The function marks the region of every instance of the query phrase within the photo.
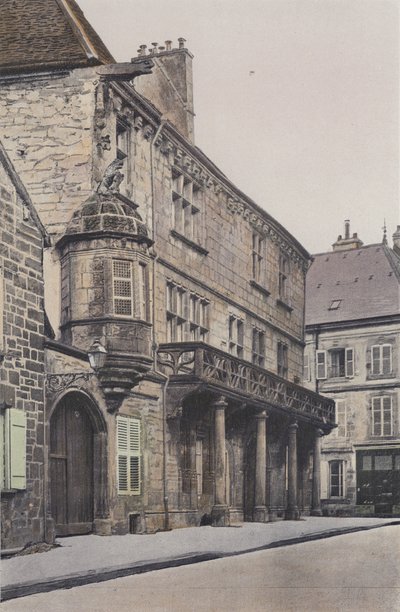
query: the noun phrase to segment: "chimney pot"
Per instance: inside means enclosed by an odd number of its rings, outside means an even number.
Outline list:
[[[165,51],[165,47],[163,46],[159,46],[158,49],[159,52],[163,52]]]
[[[179,49],[181,49],[185,48],[185,45],[186,39],[182,37],[180,37],[179,39],[178,37]]]
[[[350,237],[350,220],[346,219],[345,222],[345,239],[349,239]]]
[[[140,54],[141,56],[145,56],[146,54],[147,45],[143,44],[141,45],[140,46]]]
[[[170,40],[166,40],[165,42],[166,50],[169,51],[172,49],[172,41]]]

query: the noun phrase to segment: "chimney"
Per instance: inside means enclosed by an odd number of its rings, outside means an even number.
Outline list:
[[[178,45],[174,49],[172,40],[165,40],[165,47],[154,42],[149,50],[155,65],[151,73],[135,79],[135,89],[151,101],[163,114],[165,119],[169,120],[180,132],[194,144],[194,123],[192,55],[185,46],[186,40],[182,37],[177,40]],[[146,45],[140,45],[141,52],[139,56],[146,55]]]
[[[393,249],[396,254],[400,256],[400,225],[397,225],[397,228],[394,234],[393,235]]]
[[[363,243],[358,237],[357,233],[353,233],[352,237],[350,237],[350,220],[346,219],[344,223],[345,223],[345,230],[344,239],[341,234],[338,237],[336,242],[332,245],[334,251],[342,251],[346,250],[357,249],[361,247]]]

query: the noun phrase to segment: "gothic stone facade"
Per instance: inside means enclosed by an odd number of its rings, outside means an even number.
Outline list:
[[[362,242],[349,236],[339,237],[333,252],[316,255],[307,279],[306,347],[305,352],[305,384],[335,400],[337,428],[323,440],[321,461],[322,497],[324,513],[337,514],[380,515],[400,514],[400,428],[399,417],[400,383],[399,356],[400,346],[399,293],[400,271],[399,227],[394,236],[393,249],[388,246],[385,238],[382,244],[362,246]]]
[[[44,499],[48,540],[56,534],[145,532],[206,522],[224,526],[238,521],[298,518],[300,512],[319,511],[319,438],[333,427],[333,402],[299,386],[303,365],[304,282],[310,256],[291,234],[241,192],[193,145],[192,58],[181,39],[176,50],[170,45],[146,55],[144,46],[135,62],[116,65],[102,52],[75,67],[55,58],[51,68],[10,69],[1,81],[0,114],[5,144],[53,241],[44,254],[46,311],[56,337],[46,340],[45,464]],[[96,353],[103,360],[91,369],[87,355]],[[80,29],[87,27],[80,13],[74,13]],[[99,43],[86,31],[94,47]]]

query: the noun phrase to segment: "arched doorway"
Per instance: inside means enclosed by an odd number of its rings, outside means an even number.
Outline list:
[[[98,428],[91,412],[89,402],[85,395],[75,392],[66,395],[60,402],[52,414],[50,421],[50,434],[49,465],[51,514],[55,524],[56,535],[60,536],[65,535],[83,534],[92,532],[95,515],[95,509],[98,486],[94,476],[94,466],[99,464],[95,459],[98,454]]]

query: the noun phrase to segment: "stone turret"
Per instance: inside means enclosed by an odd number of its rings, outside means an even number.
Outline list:
[[[142,374],[150,368],[152,361],[151,344],[150,277],[151,258],[148,250],[152,244],[146,227],[136,209],[136,205],[113,189],[114,177],[110,177],[109,187],[104,183],[75,212],[63,237],[56,243],[61,257],[62,294],[61,299],[61,324],[62,340],[66,343],[87,351],[96,340],[106,348],[106,359],[104,367],[98,372],[99,379],[109,403],[114,407],[139,380]]]

